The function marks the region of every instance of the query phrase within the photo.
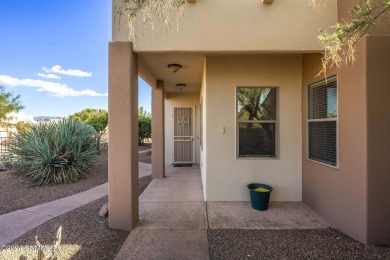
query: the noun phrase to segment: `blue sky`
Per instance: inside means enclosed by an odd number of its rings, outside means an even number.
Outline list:
[[[111,38],[111,0],[85,1],[81,0],[0,0],[0,84],[15,94],[21,94],[22,103],[26,108],[22,111],[28,115],[41,116],[66,116],[86,108],[98,108],[107,109],[108,73],[108,43]],[[150,87],[140,79],[139,90],[139,105],[150,111]]]

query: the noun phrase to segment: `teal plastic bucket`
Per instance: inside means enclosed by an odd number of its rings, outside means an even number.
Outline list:
[[[264,211],[268,209],[269,202],[270,198],[270,195],[273,190],[274,189],[270,186],[265,184],[257,183],[253,183],[246,185],[249,190],[251,201],[252,208],[260,211]],[[257,188],[263,188],[263,189],[258,189],[261,191],[256,191]],[[262,190],[264,189],[268,191]]]

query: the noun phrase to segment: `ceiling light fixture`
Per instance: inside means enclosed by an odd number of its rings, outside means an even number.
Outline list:
[[[182,65],[178,64],[169,64],[167,67],[172,71],[175,73],[179,71],[182,67]]]
[[[185,86],[186,88],[186,84],[180,83],[175,85],[177,86],[176,87],[180,88],[181,91]]]

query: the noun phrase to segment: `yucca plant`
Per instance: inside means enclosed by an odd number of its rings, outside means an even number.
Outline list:
[[[35,237],[36,243],[36,247],[38,250],[38,260],[57,260],[58,258],[59,248],[61,243],[62,235],[62,227],[61,225],[57,231],[56,238],[56,239],[53,244],[50,248],[49,252],[45,252],[48,254],[46,256],[44,250],[44,249],[48,247],[49,246],[43,246],[39,241],[37,236]]]
[[[54,183],[68,183],[73,182],[81,178],[86,177],[95,161],[97,154],[95,143],[95,138],[96,132],[91,126],[78,122],[66,120],[59,121],[41,122],[37,124],[32,124],[30,128],[15,134],[10,146],[10,152],[15,155],[15,161],[12,169],[12,173],[22,175],[29,179],[38,186]]]

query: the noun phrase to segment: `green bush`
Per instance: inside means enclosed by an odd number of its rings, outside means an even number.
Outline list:
[[[79,122],[64,120],[55,122],[56,121],[47,122],[31,125],[31,128],[16,134],[15,134],[10,146],[10,152],[15,155],[15,161],[12,169],[12,173],[25,176],[38,186],[53,183],[66,183],[73,182],[80,178],[86,177],[95,161],[97,153],[94,136],[96,135],[96,131],[90,126]]]
[[[143,109],[143,107],[141,106],[138,111],[138,126],[139,141],[139,145],[141,145],[144,141],[144,139],[149,138],[151,138],[151,123],[152,119],[150,113]]]

